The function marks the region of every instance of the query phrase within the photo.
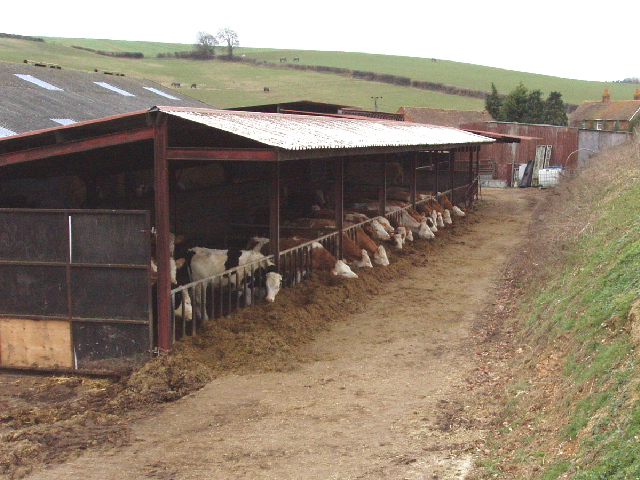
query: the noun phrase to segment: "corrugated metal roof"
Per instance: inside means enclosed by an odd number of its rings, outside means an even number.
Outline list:
[[[380,147],[468,145],[495,142],[492,139],[454,128],[404,122],[362,119],[355,119],[264,113],[202,109],[177,109],[170,107],[158,107],[159,110],[167,114],[241,136],[269,146],[290,150],[334,149]]]

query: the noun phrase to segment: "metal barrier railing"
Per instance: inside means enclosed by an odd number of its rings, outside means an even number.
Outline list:
[[[171,290],[172,320],[174,325],[175,339],[183,337],[196,335],[198,327],[204,319],[214,319],[226,316],[241,308],[262,302],[260,291],[265,287],[263,275],[255,274],[273,263],[275,256],[271,255],[258,261],[227,270],[216,275],[180,286]],[[302,282],[313,270],[313,243],[319,243],[337,258],[340,232],[336,231],[308,241],[279,252],[279,273],[283,276],[282,287],[292,287]],[[472,183],[454,189],[453,193],[449,190],[397,209],[384,215],[392,223],[401,224],[403,212],[434,199],[438,200],[443,195],[459,198],[457,192],[461,192],[465,202],[471,200],[478,190],[478,177]],[[344,232],[351,241],[357,242],[360,229],[370,223],[376,217],[344,228]]]
[[[191,282],[171,290],[171,316],[174,327],[173,329],[176,339],[189,335],[195,335],[199,324],[204,320],[227,316],[238,309],[261,302],[261,293],[264,289],[266,278],[263,274],[272,263],[275,256],[271,255],[257,261],[239,266],[225,271],[213,276]]]

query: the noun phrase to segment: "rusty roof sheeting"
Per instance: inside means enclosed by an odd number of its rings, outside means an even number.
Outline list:
[[[241,136],[263,144],[288,150],[334,149],[377,147],[431,146],[466,145],[495,142],[492,139],[453,128],[405,122],[309,116],[233,111],[209,109],[195,109],[168,107],[158,107],[159,110],[167,114]]]

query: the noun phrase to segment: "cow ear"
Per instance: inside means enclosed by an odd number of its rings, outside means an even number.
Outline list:
[[[186,262],[186,260],[185,258],[181,258],[175,261],[176,267],[178,269],[182,267]]]

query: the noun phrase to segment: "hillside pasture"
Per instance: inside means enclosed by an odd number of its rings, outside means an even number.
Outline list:
[[[91,71],[95,69],[120,72],[130,76],[146,78],[168,86],[175,81],[190,85],[195,82],[199,88],[187,93],[201,100],[222,108],[238,107],[254,104],[288,101],[309,100],[358,106],[373,110],[373,96],[382,97],[378,107],[383,111],[394,112],[401,106],[409,106],[469,110],[483,110],[484,102],[480,99],[457,96],[376,82],[357,81],[347,75],[302,71],[285,67],[293,64],[293,58],[299,58],[295,65],[319,65],[407,77],[414,81],[425,81],[489,92],[492,81],[501,93],[507,93],[521,82],[530,89],[539,89],[546,95],[554,90],[562,92],[565,103],[579,104],[586,100],[599,100],[604,88],[610,89],[613,100],[631,99],[635,85],[573,80],[462,63],[448,60],[358,53],[268,49],[239,47],[234,50],[237,56],[273,64],[274,68],[216,60],[212,61],[183,60],[172,58],[156,58],[160,54],[191,50],[192,44],[180,44],[96,39],[46,38],[44,43],[0,37],[0,61],[20,62],[26,59],[58,64],[66,68]],[[132,59],[110,57],[72,48],[73,45],[105,51],[144,53],[145,59]],[[268,85],[271,95],[262,95]],[[280,58],[287,58],[287,62],[281,65]],[[218,46],[218,53],[223,54],[224,50]]]

